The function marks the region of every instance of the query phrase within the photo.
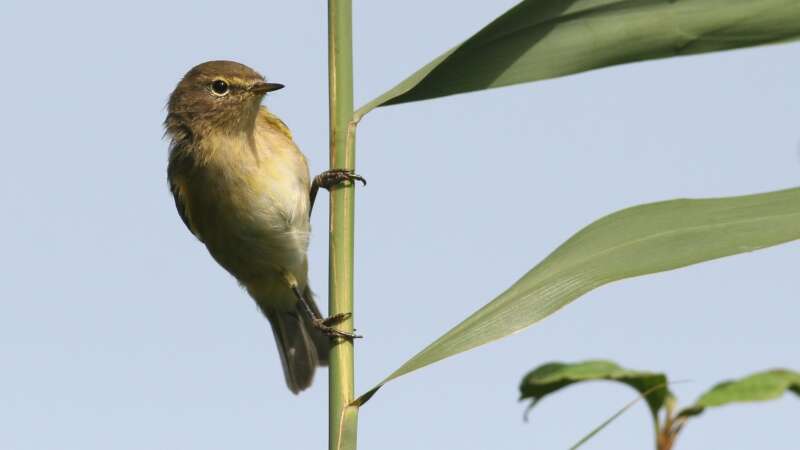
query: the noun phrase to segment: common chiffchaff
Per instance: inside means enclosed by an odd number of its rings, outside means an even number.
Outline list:
[[[169,98],[165,132],[171,139],[168,169],[168,179],[178,212],[189,230],[203,243],[216,261],[237,279],[255,301],[272,326],[288,387],[294,394],[310,386],[316,367],[327,363],[331,337],[351,338],[355,335],[336,330],[332,325],[350,316],[345,314],[323,320],[308,285],[307,251],[310,231],[309,218],[315,195],[319,187],[328,189],[338,183],[364,179],[348,171],[334,170],[326,172],[310,181],[307,161],[293,141],[290,131],[282,121],[260,104],[266,93],[282,88],[281,84],[269,83],[258,73],[245,65],[228,61],[210,61],[194,67],[181,80]]]

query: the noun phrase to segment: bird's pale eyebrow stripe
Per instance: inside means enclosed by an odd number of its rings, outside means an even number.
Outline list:
[[[236,77],[217,77],[213,79],[222,79],[229,83],[229,85],[233,86],[242,87],[247,87],[260,80],[248,78]]]

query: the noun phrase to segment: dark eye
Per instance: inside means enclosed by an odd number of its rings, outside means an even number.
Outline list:
[[[217,95],[221,96],[226,95],[229,91],[229,86],[227,82],[221,79],[217,79],[212,82],[211,87],[212,92]]]

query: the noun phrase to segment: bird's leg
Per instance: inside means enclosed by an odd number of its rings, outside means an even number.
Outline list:
[[[321,188],[328,190],[337,185],[346,182],[354,183],[356,181],[361,181],[365,187],[366,185],[366,180],[361,176],[348,169],[330,169],[314,177],[311,185],[310,196],[309,217],[310,217],[318,190]]]
[[[341,313],[323,319],[317,311],[312,307],[299,289],[297,285],[292,285],[292,290],[297,298],[303,310],[311,321],[312,325],[328,336],[350,339],[361,338],[363,337],[350,332],[340,331],[332,326],[350,318],[353,314],[349,313]]]

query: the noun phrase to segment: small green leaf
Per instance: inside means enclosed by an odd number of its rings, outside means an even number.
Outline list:
[[[723,406],[731,403],[754,402],[768,401],[779,398],[787,391],[792,391],[800,396],[800,373],[784,369],[776,369],[759,373],[737,380],[720,383],[701,396],[696,403],[680,412],[678,416],[689,417],[701,414],[705,408]]]
[[[356,121],[375,107],[398,103],[415,101],[557,77],[625,63],[683,55],[688,55],[779,42],[800,37],[800,1],[791,0],[524,0],[461,44],[446,52],[388,91],[358,110],[355,115]]]
[[[616,212],[589,225],[571,238],[504,292],[410,359],[376,386],[356,400],[354,404],[363,404],[386,382],[446,358],[512,334],[541,320],[593,289],[617,280],[668,270],[800,239],[800,188],[748,196],[695,200],[682,199],[643,205]]]
[[[554,392],[563,388],[579,382],[601,380],[616,381],[627,385],[631,387],[644,397],[655,421],[660,408],[671,394],[668,389],[666,375],[659,373],[629,370],[621,367],[614,362],[601,360],[593,360],[575,363],[563,363],[557,362],[545,364],[533,370],[524,377],[520,385],[521,399],[531,399],[531,408],[537,404],[541,399]]]

